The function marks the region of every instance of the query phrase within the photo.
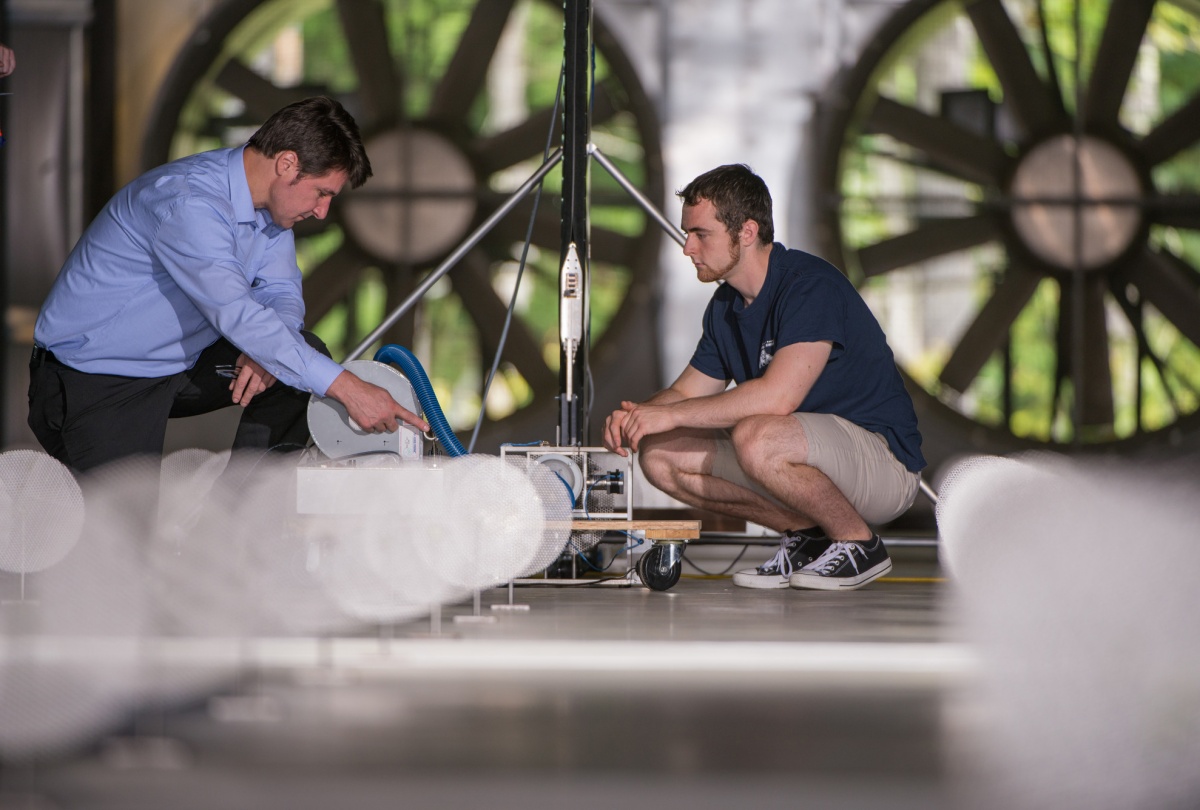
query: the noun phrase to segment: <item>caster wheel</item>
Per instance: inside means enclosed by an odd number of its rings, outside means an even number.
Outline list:
[[[643,583],[652,590],[663,591],[670,589],[679,581],[681,574],[681,561],[675,561],[664,573],[662,564],[667,554],[666,546],[655,545],[641,556],[636,565],[636,569]]]
[[[645,566],[647,554],[643,554],[637,558],[634,567],[640,581],[644,584],[646,580]]]

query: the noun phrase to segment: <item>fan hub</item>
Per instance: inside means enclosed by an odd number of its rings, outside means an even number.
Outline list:
[[[1027,153],[1018,165],[1010,189],[1012,204],[1011,216],[1017,235],[1028,250],[1040,259],[1058,269],[1069,271],[1079,266],[1088,271],[1104,267],[1125,253],[1138,237],[1142,227],[1141,200],[1144,192],[1137,170],[1122,152],[1106,141],[1087,135],[1078,138],[1064,134],[1043,141]]]
[[[357,242],[377,257],[394,263],[415,264],[427,262],[445,253],[463,241],[475,216],[477,179],[471,164],[461,150],[445,137],[428,129],[408,127],[387,130],[369,139],[365,145],[374,173],[372,181],[362,190],[348,196],[343,209],[346,226]]]

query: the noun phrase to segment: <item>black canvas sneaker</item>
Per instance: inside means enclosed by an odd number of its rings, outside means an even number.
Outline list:
[[[758,567],[740,570],[733,575],[734,584],[741,587],[761,589],[785,588],[789,586],[789,576],[820,556],[831,543],[819,526],[806,530],[785,532],[781,537],[779,549],[772,558]]]
[[[869,542],[833,542],[820,557],[790,575],[790,585],[794,588],[828,590],[857,589],[886,574],[892,567],[892,563],[879,535],[874,535]]]

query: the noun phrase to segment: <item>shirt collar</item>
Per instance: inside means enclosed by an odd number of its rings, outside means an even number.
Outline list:
[[[250,191],[243,160],[244,147],[230,149],[228,156],[228,173],[231,192],[231,199],[238,222],[251,223],[256,222],[257,218]]]
[[[243,155],[246,145],[231,149],[228,158],[228,174],[231,193],[231,199],[238,222],[250,224],[261,230],[271,233],[279,229],[266,209],[258,209],[254,207],[245,170]]]

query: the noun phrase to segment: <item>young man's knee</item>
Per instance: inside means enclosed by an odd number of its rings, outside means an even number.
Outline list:
[[[730,431],[731,442],[740,464],[745,468],[747,462],[753,463],[773,453],[769,440],[771,428],[776,424],[779,417],[762,415],[756,415],[741,420]]]
[[[642,438],[637,456],[639,465],[643,474],[647,480],[656,485],[668,480],[675,465],[673,455],[668,448],[668,442],[659,436],[646,436]]]

